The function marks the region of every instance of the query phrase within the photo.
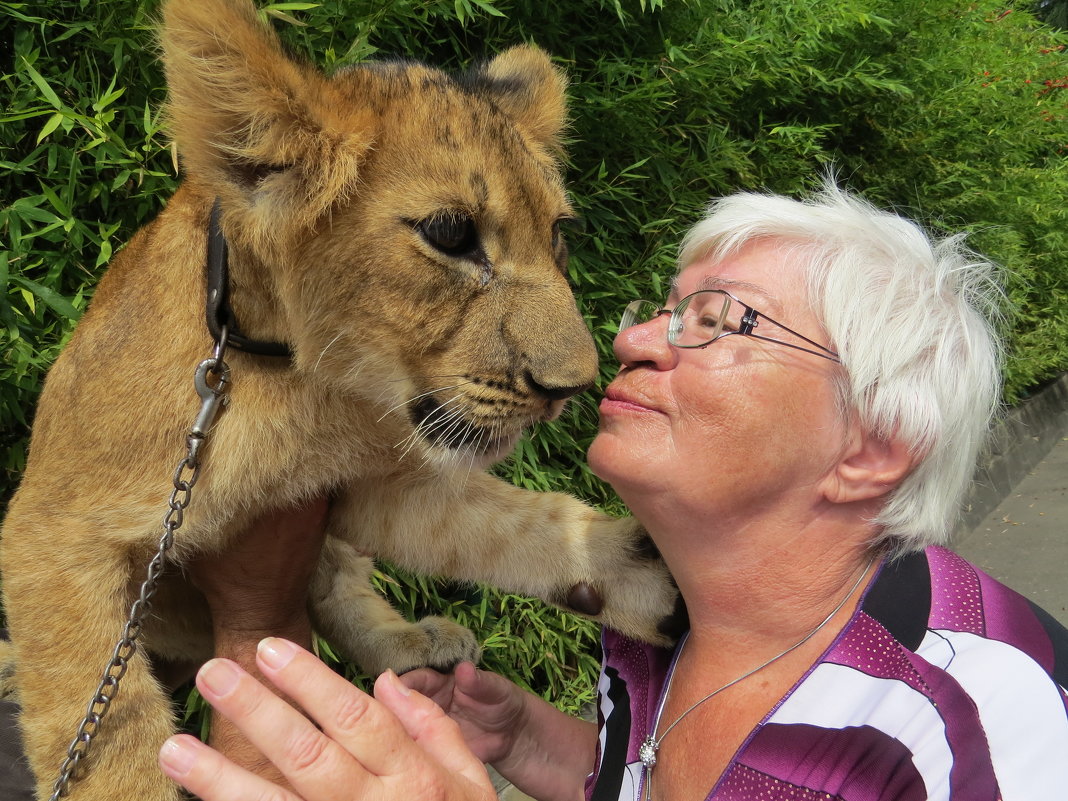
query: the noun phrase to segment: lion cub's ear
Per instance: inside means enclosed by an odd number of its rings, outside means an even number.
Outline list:
[[[374,122],[370,111],[342,101],[319,70],[286,57],[275,32],[259,19],[251,0],[166,0],[160,34],[169,92],[167,106],[169,121],[188,177],[222,197],[228,214],[242,218],[241,229],[265,242],[279,237],[279,220],[291,221],[295,227],[310,224],[334,202],[354,188],[358,162],[371,143]]]
[[[547,54],[537,47],[526,45],[514,47],[503,52],[473,74],[472,81],[485,91],[499,108],[507,114],[534,140],[556,154],[561,150],[560,136],[567,120],[566,86],[567,81],[562,71],[553,66]]]

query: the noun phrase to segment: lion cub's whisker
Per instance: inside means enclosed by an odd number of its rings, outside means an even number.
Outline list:
[[[463,425],[465,422],[462,409],[456,408],[446,411],[445,407],[457,399],[461,396],[456,396],[447,403],[440,406],[434,413],[436,414],[443,411],[433,425],[429,426],[425,429],[427,434],[435,433],[446,437],[454,431],[459,425]]]
[[[334,344],[343,336],[344,332],[339,332],[321,351],[317,360],[312,369],[312,372],[316,371],[329,348]]]
[[[470,428],[471,424],[460,414],[455,416],[451,424],[440,434],[447,442],[457,430],[461,430],[465,427]]]
[[[595,401],[588,393],[583,393],[572,398],[568,408],[569,412],[577,422],[586,421],[595,422],[599,419],[599,415]]]
[[[382,414],[375,422],[381,422],[386,416],[400,408],[429,395],[442,391],[452,390],[474,382],[470,381],[465,381],[454,385],[434,388],[418,395],[414,396],[395,405]]]
[[[404,458],[421,438],[428,438],[431,433],[447,423],[450,418],[462,414],[462,410],[454,410],[446,411],[446,407],[460,399],[461,395],[457,394],[443,404],[439,405],[434,411],[420,422],[409,437],[410,442],[401,454],[401,458]]]

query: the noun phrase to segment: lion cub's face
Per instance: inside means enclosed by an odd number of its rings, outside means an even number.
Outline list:
[[[559,226],[572,216],[554,160],[564,116],[563,80],[541,51],[526,46],[505,52],[481,70],[456,80],[418,64],[392,63],[361,66],[328,78],[283,56],[273,35],[241,0],[227,0],[204,12],[194,4],[168,3],[164,39],[173,126],[190,178],[220,196],[236,275],[260,272],[276,307],[238,310],[247,330],[259,328],[293,345],[297,370],[378,403],[390,435],[407,447],[463,455],[488,464],[508,452],[526,425],[558,415],[565,398],[587,387],[596,378],[596,352],[566,282],[566,252]]]

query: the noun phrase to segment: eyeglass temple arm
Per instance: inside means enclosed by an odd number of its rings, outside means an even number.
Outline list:
[[[747,311],[741,321],[738,333],[789,347],[816,355],[840,363],[839,355],[828,348],[795,331],[787,326],[760,312],[747,305],[742,304]],[[808,343],[819,350],[814,350],[754,333],[753,329],[757,326],[758,320],[761,316],[768,321]]]
[[[819,350],[815,350],[781,340],[756,334],[749,332],[747,336],[781,345],[812,354],[827,359],[836,363],[841,363],[840,359],[836,353],[816,343],[811,343]],[[740,331],[731,333],[743,333]],[[811,342],[811,340],[805,340]]]

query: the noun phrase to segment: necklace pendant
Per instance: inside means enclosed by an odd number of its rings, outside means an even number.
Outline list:
[[[649,734],[643,741],[639,749],[639,758],[644,767],[651,770],[655,765],[657,761],[657,752],[660,744]]]

